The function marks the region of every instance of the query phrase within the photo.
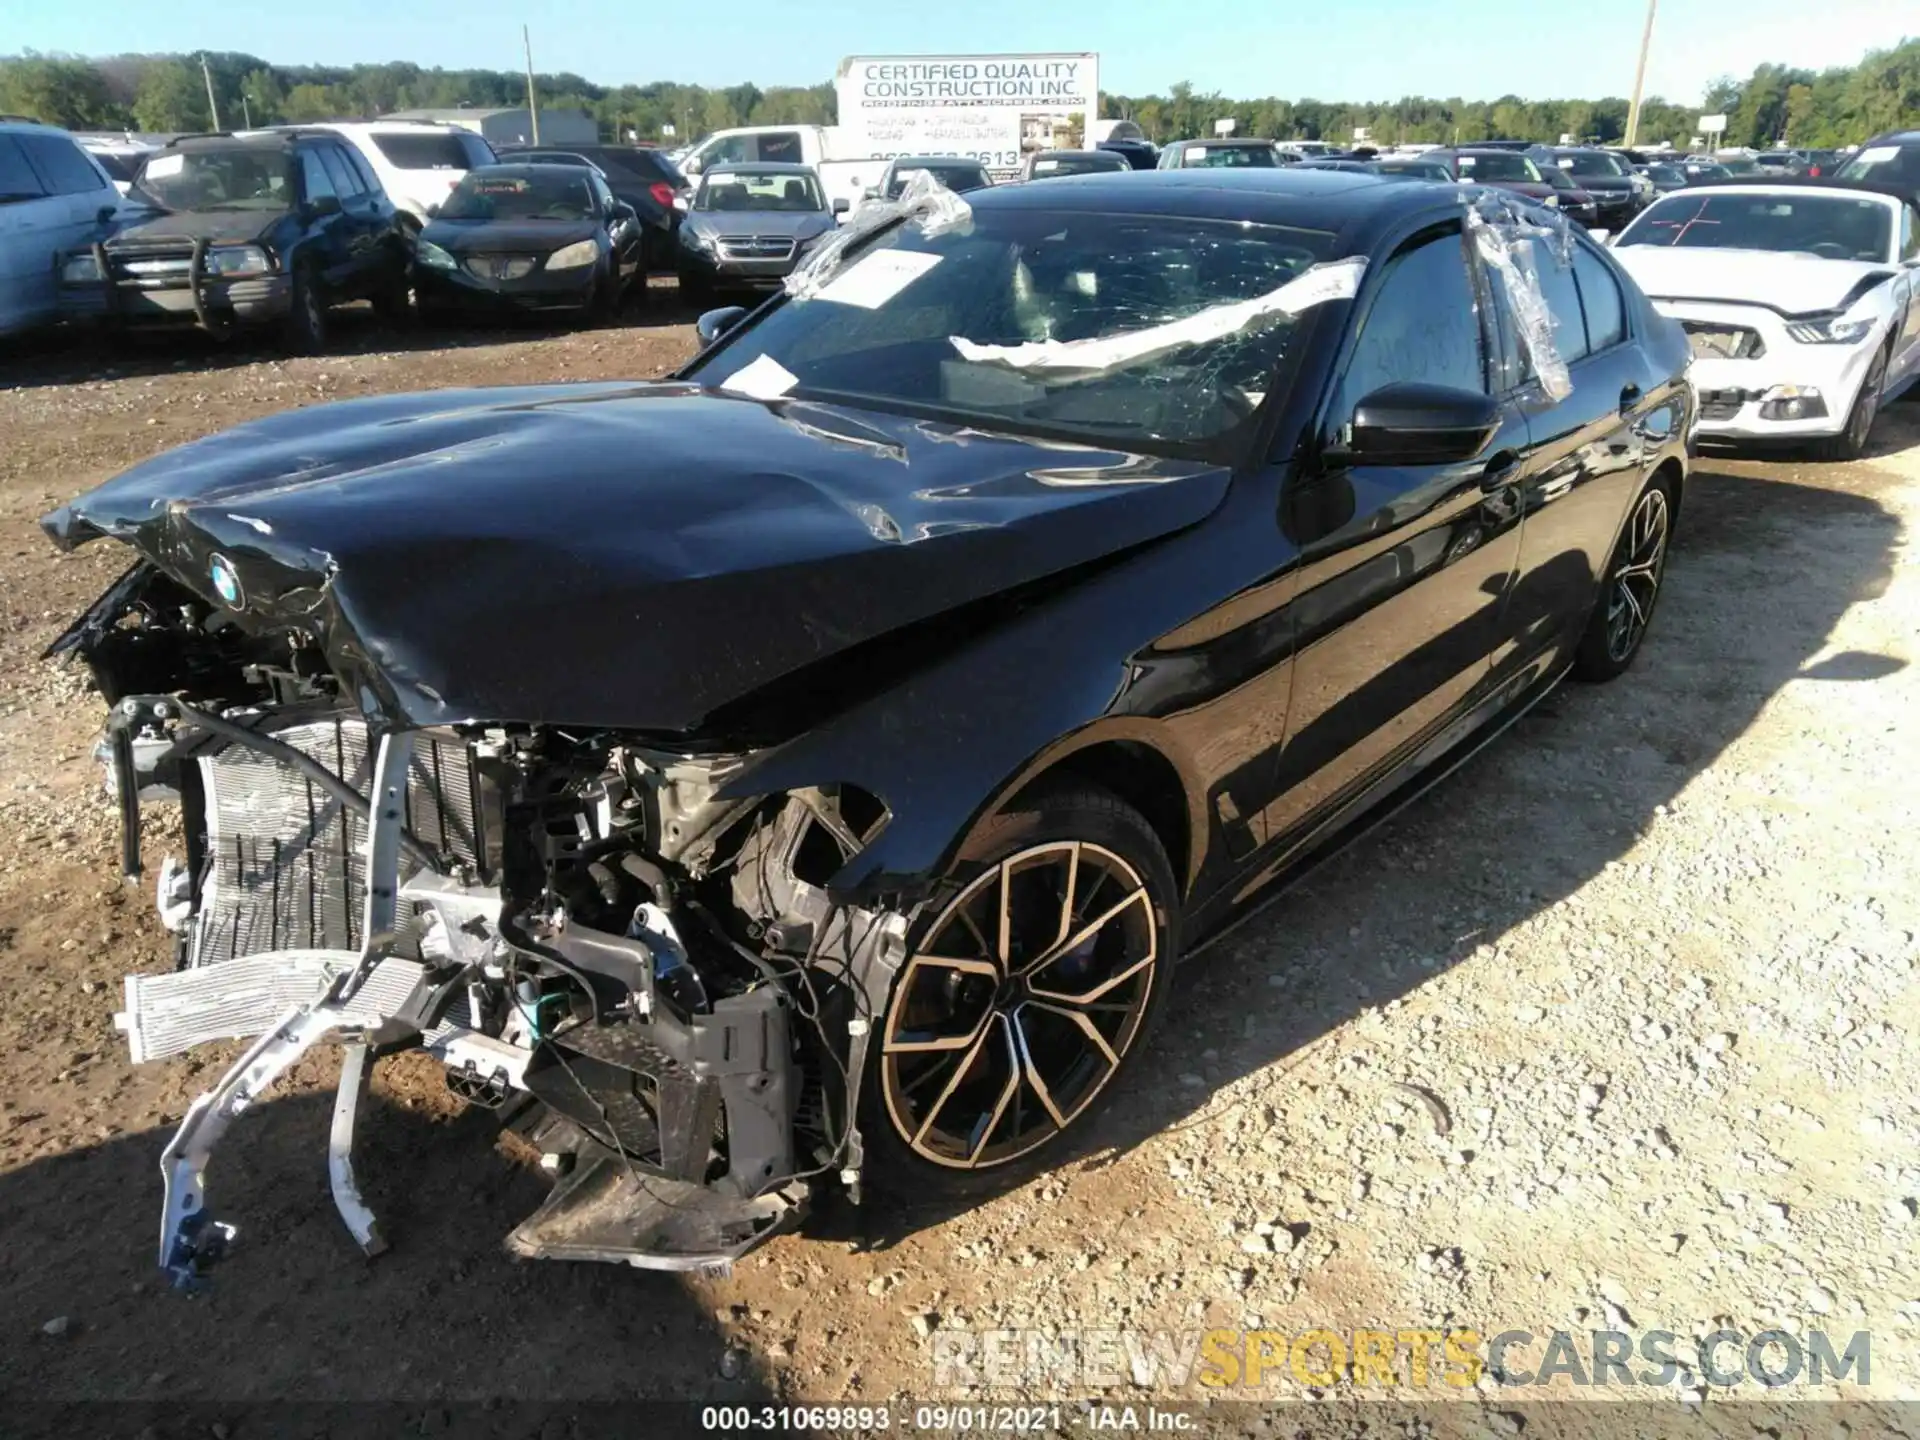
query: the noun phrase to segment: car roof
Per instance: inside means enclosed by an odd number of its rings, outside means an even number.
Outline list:
[[[1741,177],[1708,180],[1682,194],[1704,191],[1715,193],[1788,195],[1801,193],[1834,194],[1857,199],[1875,199],[1898,205],[1913,203],[1910,192],[1896,183],[1865,180],[1836,181],[1827,177],[1781,176],[1758,181]]]
[[[353,132],[390,134],[427,132],[438,133],[479,133],[449,122],[403,119],[383,119],[368,121],[335,121],[311,122],[312,127],[347,133]]]
[[[474,167],[468,171],[469,175],[526,174],[544,174],[556,171],[579,171],[593,176],[599,173],[593,166],[541,161],[507,161]]]
[[[968,194],[966,201],[975,210],[1075,211],[1227,220],[1347,233],[1355,237],[1354,250],[1370,250],[1372,233],[1424,212],[1461,214],[1463,192],[1450,187],[1410,185],[1366,172],[1295,167],[1215,168],[1089,173],[1045,185],[1008,185]]]
[[[1035,152],[1030,158],[1073,158],[1090,157],[1104,160],[1119,157],[1112,156],[1110,152],[1103,152],[1099,150],[1047,149]]]
[[[718,174],[741,173],[765,173],[788,174],[796,176],[810,176],[814,174],[813,168],[805,164],[789,162],[727,162],[709,167],[702,172],[703,178]]]
[[[1173,146],[1258,146],[1277,147],[1280,142],[1254,137],[1226,137],[1198,137],[1172,142]]]
[[[195,133],[177,136],[167,142],[163,149],[178,151],[205,151],[240,148],[251,148],[264,150],[289,149],[299,140],[323,137],[313,128],[286,127],[277,129],[230,132],[224,131]]]

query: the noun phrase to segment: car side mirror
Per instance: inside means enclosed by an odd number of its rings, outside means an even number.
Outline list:
[[[610,214],[615,220],[630,222],[637,221],[638,215],[635,207],[623,202],[617,202],[611,207]]]
[[[105,224],[111,222],[117,214],[117,207],[112,205],[103,205],[96,210],[96,219],[97,223]]]
[[[308,212],[314,219],[341,213],[341,204],[337,196],[329,195],[316,198],[308,202]]]
[[[712,345],[737,326],[749,312],[742,306],[726,306],[702,313],[696,322],[696,334],[703,347]]]
[[[428,219],[432,219],[437,217],[442,207],[437,203],[426,206],[425,214]]]
[[[1344,444],[1330,457],[1347,464],[1438,465],[1470,460],[1480,454],[1499,427],[1500,403],[1483,393],[1418,382],[1395,382],[1370,393],[1356,405]]]
[[[832,204],[832,213],[836,216],[842,216],[848,214],[851,208],[850,202],[844,198],[836,198]]]

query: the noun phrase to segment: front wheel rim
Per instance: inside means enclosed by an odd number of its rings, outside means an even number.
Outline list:
[[[946,1167],[976,1171],[1011,1163],[1066,1130],[1108,1085],[1138,1037],[1157,979],[1158,931],[1152,900],[1138,871],[1118,854],[1091,842],[1063,841],[1033,846],[1008,857],[970,882],[943,910],[901,970],[882,1026],[881,1089],[895,1131],[918,1157]]]
[[[1609,578],[1607,609],[1607,637],[1609,657],[1618,664],[1631,656],[1644,635],[1660,588],[1670,528],[1666,492],[1656,486],[1643,494],[1630,517],[1622,545],[1622,554]]]

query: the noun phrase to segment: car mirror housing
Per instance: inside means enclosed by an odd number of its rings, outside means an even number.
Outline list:
[[[747,310],[740,306],[727,306],[705,312],[699,316],[696,322],[696,334],[703,347],[712,345],[737,326],[747,315]]]
[[[839,216],[847,214],[850,210],[850,202],[844,198],[836,198],[832,204],[832,211],[834,215]]]
[[[341,205],[337,196],[329,195],[309,200],[307,207],[308,213],[316,219],[340,213]]]
[[[1369,393],[1355,408],[1339,458],[1349,464],[1437,465],[1469,460],[1480,454],[1498,427],[1501,405],[1487,394],[1418,382],[1396,382]]]

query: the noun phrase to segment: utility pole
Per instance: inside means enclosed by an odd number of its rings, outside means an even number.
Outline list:
[[[243,92],[242,96],[244,129],[252,130],[250,111],[250,95]]]
[[[204,54],[200,57],[202,72],[210,107],[211,129],[218,132],[221,128],[218,106],[209,65]]]
[[[523,42],[526,64],[527,92],[531,131],[531,142],[537,146],[540,142],[540,132],[529,29],[523,23]]]
[[[1646,68],[1658,0],[1649,0],[1636,71],[1625,135],[1625,145],[1630,149],[1636,144]]]

